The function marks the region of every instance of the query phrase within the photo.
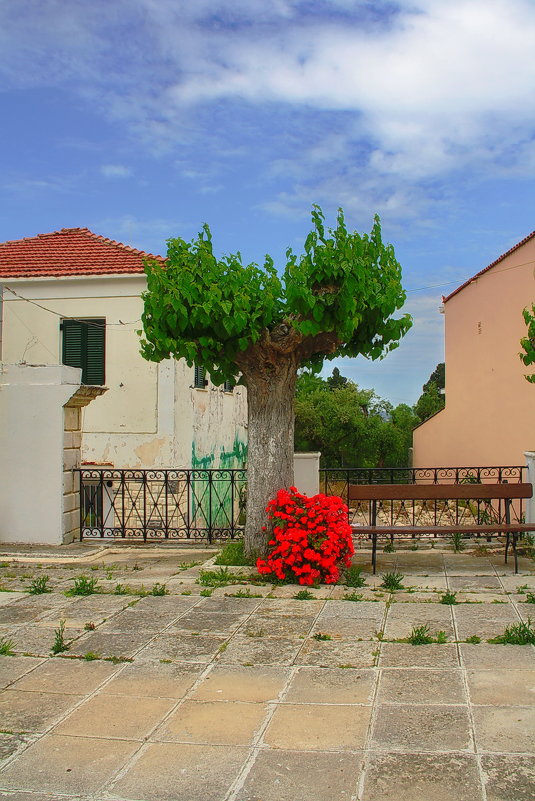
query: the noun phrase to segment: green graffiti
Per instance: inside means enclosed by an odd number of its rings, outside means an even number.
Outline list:
[[[197,527],[204,528],[211,523],[212,527],[225,527],[230,525],[233,509],[235,519],[239,516],[244,482],[240,482],[240,486],[230,481],[230,475],[220,477],[212,477],[211,481],[201,474],[193,475],[191,485],[191,513]],[[197,454],[195,441],[192,442],[192,469],[200,471],[214,469],[228,470],[245,468],[247,459],[247,444],[241,441],[236,434],[232,449],[227,451],[222,445],[218,453],[206,454],[202,456]]]

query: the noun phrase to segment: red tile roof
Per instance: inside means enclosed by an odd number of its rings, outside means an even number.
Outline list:
[[[36,278],[43,276],[67,277],[81,275],[114,274],[132,274],[143,272],[143,260],[148,258],[164,262],[163,257],[153,255],[93,233],[87,228],[69,228],[58,231],[14,241],[0,242],[0,276],[15,278],[21,277]]]
[[[447,296],[441,298],[445,303],[480,276],[495,266],[508,256],[514,252],[535,237],[535,231],[533,231],[523,239],[498,258],[460,286]]]

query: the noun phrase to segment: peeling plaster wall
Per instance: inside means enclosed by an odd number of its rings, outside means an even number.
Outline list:
[[[106,386],[110,389],[99,401],[83,410],[82,461],[99,463],[110,463],[117,467],[191,467],[193,456],[213,460],[213,465],[242,466],[241,455],[246,439],[247,408],[244,388],[237,387],[232,394],[210,385],[206,390],[193,389],[193,370],[184,363],[171,360],[156,364],[143,360],[139,353],[139,338],[136,332],[141,325],[142,302],[140,296],[146,285],[144,274],[63,279],[16,279],[9,282],[17,292],[51,310],[47,311],[5,292],[4,317],[4,361],[14,363],[30,361],[58,365],[61,361],[61,336],[59,326],[61,317],[106,318]]]

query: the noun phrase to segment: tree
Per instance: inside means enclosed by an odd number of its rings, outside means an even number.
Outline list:
[[[336,367],[332,370],[332,374],[327,380],[328,385],[331,390],[345,386],[348,382],[347,378],[341,375],[340,370]]]
[[[445,389],[445,363],[439,363],[426,383],[422,387],[422,394],[414,406],[414,410],[421,422],[426,420],[437,412],[444,408],[445,404],[444,393],[440,391]]]
[[[523,314],[524,320],[528,329],[527,336],[521,339],[520,343],[525,353],[518,354],[524,365],[529,366],[535,364],[535,304],[532,304],[531,311],[527,308],[523,310]],[[535,384],[535,373],[525,375],[526,380]]]
[[[248,389],[248,484],[245,541],[247,555],[264,555],[268,538],[265,508],[278,489],[293,484],[294,395],[298,368],[304,364],[319,370],[325,358],[362,355],[375,360],[397,345],[412,323],[408,314],[396,320],[392,315],[401,308],[406,297],[401,285],[401,268],[390,245],[383,245],[378,217],[369,235],[348,232],[340,209],[336,229],[325,229],[322,211],[315,205],[312,212],[313,226],[299,258],[288,248],[286,266],[281,279],[268,255],[262,268],[255,264],[243,265],[240,254],[218,258],[214,255],[209,227],[205,224],[197,239],[188,244],[180,238],[169,240],[166,264],[147,263],[147,290],[144,294],[142,356],[157,362],[174,356],[206,368],[215,384],[236,376]]]

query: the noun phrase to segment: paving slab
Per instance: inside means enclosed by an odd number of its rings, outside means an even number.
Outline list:
[[[483,643],[473,644],[459,644],[459,649],[463,666],[468,668],[485,669],[531,668],[535,670],[535,648],[530,645],[521,646]]]
[[[241,633],[247,636],[260,636],[283,637],[286,635],[305,636],[309,634],[311,630],[315,619],[314,615],[306,615],[295,616],[283,614],[274,614],[273,615],[252,613],[244,624]]]
[[[484,796],[480,784],[477,764],[475,758],[469,755],[451,754],[430,755],[422,754],[373,754],[367,768],[364,786],[363,801],[432,801],[483,801]],[[513,796],[506,801],[517,801]]]
[[[302,667],[294,674],[283,701],[295,704],[299,703],[356,704],[371,704],[376,678],[374,670],[313,668]]]
[[[44,662],[11,685],[11,689],[26,691],[46,693],[57,693],[77,695],[88,694],[92,692],[115,673],[118,668],[109,663],[101,661],[88,662],[81,660],[57,657]]]
[[[172,663],[155,661],[151,663],[139,662],[124,665],[116,670],[114,678],[101,688],[100,694],[146,697],[166,698],[177,699],[182,698],[199,678],[206,666],[184,663]]]
[[[223,635],[213,635],[201,634],[197,636],[190,633],[158,635],[135,657],[140,660],[152,662],[156,660],[169,660],[200,663],[207,663],[213,660],[228,639]]]
[[[487,801],[533,801],[535,784],[535,759],[531,757],[505,754],[495,754],[491,755],[482,755],[481,764],[484,777]]]
[[[298,638],[283,637],[247,636],[236,634],[221,655],[221,661],[226,664],[239,664],[248,666],[257,665],[291,665],[303,645],[303,641]]]
[[[376,718],[372,733],[372,745],[380,750],[393,751],[464,751],[473,749],[468,712],[466,706],[424,705],[390,705],[382,704],[377,707]]]
[[[76,797],[97,792],[111,779],[139,747],[139,743],[116,740],[99,739],[84,737],[74,739],[70,737],[53,734],[48,734],[33,744],[17,758],[6,767],[0,776],[0,789],[16,788],[25,791],[31,791],[61,793]]]
[[[457,646],[453,644],[432,644],[416,646],[404,643],[391,643],[383,642],[381,646],[378,667],[415,667],[448,668],[459,667],[460,663]]]
[[[32,732],[43,732],[63,717],[65,713],[82,700],[83,695],[62,694],[57,692],[53,694],[5,689],[0,694],[0,714],[1,726],[3,730],[21,733]]]
[[[83,656],[89,653],[95,654],[102,658],[130,658],[155,635],[155,632],[149,632],[141,630],[122,633],[96,631],[83,635],[70,646],[69,654]]]
[[[258,703],[219,701],[201,701],[193,700],[183,702],[166,720],[151,737],[156,741],[235,746],[242,745],[250,745],[266,715],[267,708],[264,704]]]
[[[461,704],[467,702],[465,687],[461,670],[457,669],[446,670],[385,668],[381,672],[377,702],[381,704]]]
[[[221,665],[215,666],[194,691],[191,696],[192,700],[207,701],[244,701],[260,703],[270,701],[276,701],[288,681],[291,672],[289,668],[262,666],[249,667]]]
[[[305,642],[296,660],[296,664],[324,667],[373,667],[377,662],[380,646],[379,641],[342,641],[338,640],[326,641],[319,641],[311,639]]]
[[[44,659],[33,657],[22,657],[0,656],[0,690],[11,684],[25,674],[32,670],[39,665],[43,663]]]
[[[535,741],[533,735],[535,728],[535,711],[534,707],[474,706],[473,711],[476,742],[479,750],[500,753],[505,752],[535,754]]]
[[[277,707],[263,738],[264,742],[271,747],[295,750],[356,750],[364,748],[371,714],[371,706],[322,705],[285,704]]]
[[[259,750],[253,765],[236,797],[240,801],[330,801],[352,801],[358,782],[363,760],[360,754],[313,751],[313,753],[282,750]]]
[[[221,746],[181,744],[175,743],[154,743],[147,746],[138,758],[111,788],[111,795],[129,801],[198,801],[222,801],[237,778],[248,753],[248,748],[236,746],[231,749]]]
[[[469,670],[466,674],[471,702],[478,705],[498,705],[535,706],[535,670],[501,669],[493,670]]]
[[[82,737],[133,739],[141,739],[149,733],[175,705],[175,699],[138,696],[115,696],[108,694],[97,694],[83,703],[69,715],[53,731],[58,734]]]

